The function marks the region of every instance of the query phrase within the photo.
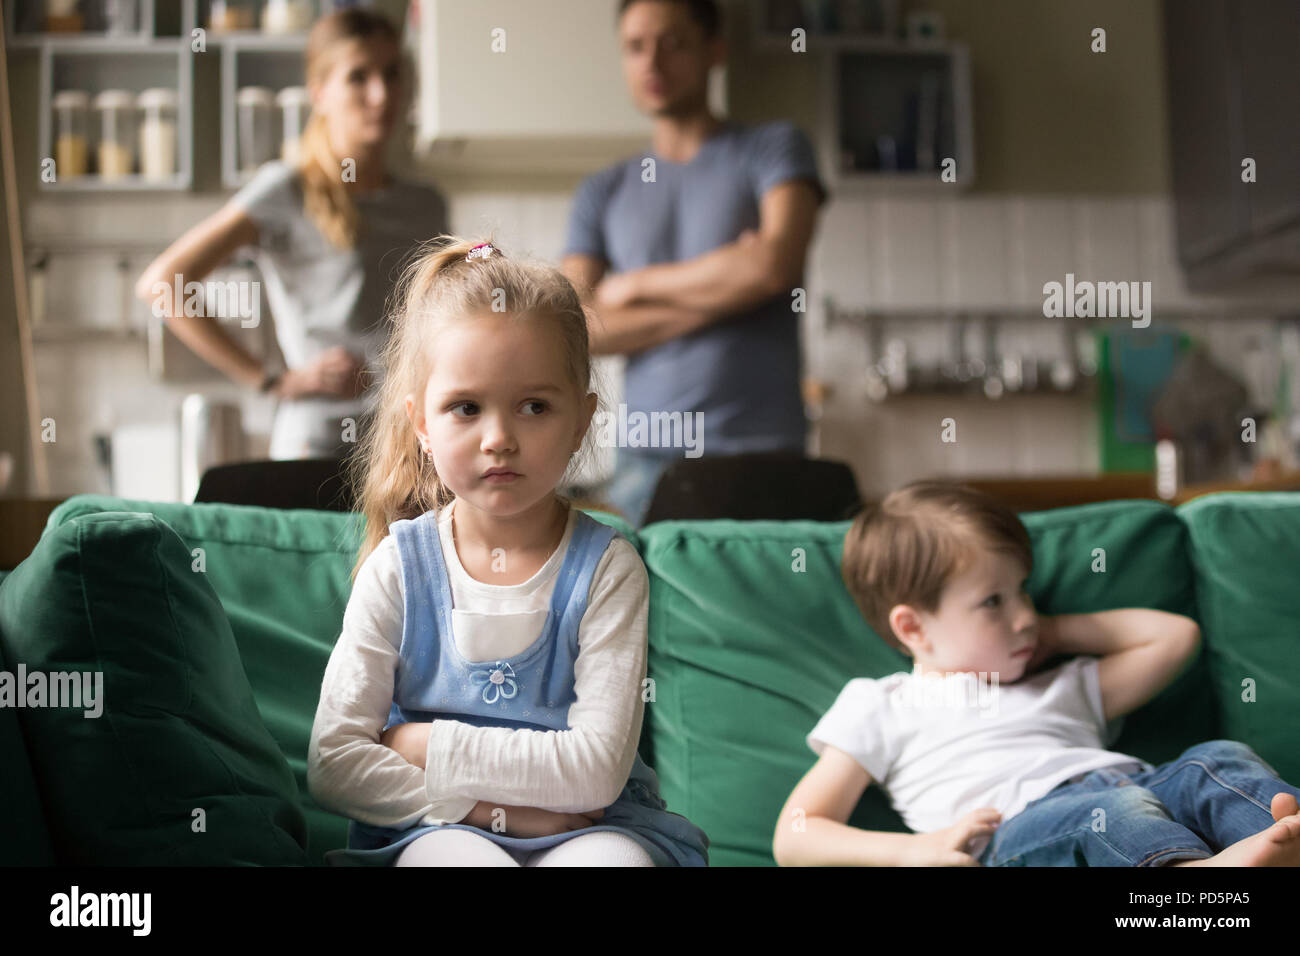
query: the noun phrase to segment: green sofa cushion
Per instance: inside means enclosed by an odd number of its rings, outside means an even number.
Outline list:
[[[150,511],[178,532],[189,548],[204,548],[207,579],[222,602],[261,716],[292,771],[309,830],[308,861],[320,865],[324,852],[346,845],[348,820],[316,805],[306,785],[306,759],[325,666],[341,628],[343,613],[351,590],[350,573],[365,524],[358,514],[309,510],[285,510],[222,504],[158,503],[80,494],[59,505],[48,519],[46,533],[74,517],[109,510]],[[636,544],[636,533],[616,515],[590,511],[591,517],[613,526]]]
[[[772,865],[771,840],[781,805],[815,759],[804,738],[851,677],[882,677],[911,664],[872,633],[840,581],[841,547],[849,523],[709,521],[656,523],[640,530],[643,557],[651,574],[649,671],[655,682],[655,700],[647,706],[663,795],[671,810],[685,815],[709,834],[713,865]],[[1053,614],[1143,605],[1196,616],[1185,531],[1173,510],[1157,502],[1114,502],[1022,515],[1033,541],[1036,563],[1029,590],[1040,612]],[[1166,759],[1194,742],[1214,736],[1213,712],[1203,704],[1210,687],[1201,660],[1146,708],[1132,715],[1115,745],[1149,759]],[[906,831],[877,786],[867,790],[849,823],[869,829]],[[1092,572],[1093,548],[1106,549],[1106,572]]]
[[[1084,613],[1123,607],[1147,607],[1186,615],[1200,622],[1187,530],[1172,507],[1148,499],[1102,503],[1021,514],[1034,546],[1035,568],[1028,586],[1037,608],[1047,614]],[[1220,730],[1216,714],[1204,704],[1213,691],[1203,642],[1202,650],[1178,678],[1156,698],[1121,721],[1121,732],[1110,749],[1136,755],[1156,764],[1177,758],[1187,746],[1219,736]],[[1100,571],[1103,556],[1105,571]]]
[[[16,709],[12,707],[0,706],[0,785],[0,866],[46,866],[55,864],[55,857],[41,806],[38,786],[32,772]],[[3,641],[0,641],[0,672],[14,673],[14,669],[6,665],[3,653]],[[4,583],[0,580],[0,594]]]
[[[839,549],[848,523],[715,521],[658,522],[639,531],[651,582],[649,670],[655,694],[647,709],[661,794],[672,811],[685,815],[710,836],[710,865],[772,865],[771,839],[781,805],[814,758],[802,739],[851,676],[889,674],[902,666],[902,656],[872,636],[839,581]],[[905,830],[878,788],[869,788],[851,823],[865,828]]]
[[[220,603],[206,576],[193,570],[190,548],[160,518],[148,513],[108,512],[78,517],[48,529],[32,553],[0,588],[0,645],[6,660],[33,673],[102,674],[102,695],[96,705],[25,707],[18,714],[59,863],[73,865],[299,864],[305,862],[306,830],[290,771],[262,723]]]
[[[1205,703],[1213,702],[1225,738],[1249,743],[1288,783],[1300,784],[1300,750],[1296,745],[1296,729],[1300,724],[1300,637],[1297,633],[1297,576],[1300,565],[1300,492],[1225,493],[1197,498],[1177,509],[1190,532],[1196,587],[1213,689]]]

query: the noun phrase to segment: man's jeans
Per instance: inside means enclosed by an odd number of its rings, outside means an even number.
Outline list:
[[[626,448],[619,448],[616,453],[615,472],[602,496],[622,513],[633,527],[640,527],[651,502],[654,490],[660,476],[676,458],[671,455],[653,455],[642,453]]]
[[[987,866],[1159,866],[1179,860],[1206,858],[1274,823],[1269,807],[1274,794],[1285,791],[1300,799],[1300,790],[1281,781],[1274,770],[1245,744],[1218,739],[1191,747],[1177,759],[1149,771],[1122,772],[1107,768],[1091,771],[1076,781],[1063,783],[999,826],[978,861]]]

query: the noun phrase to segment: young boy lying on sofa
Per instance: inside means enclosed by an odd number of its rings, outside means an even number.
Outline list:
[[[1300,866],[1300,790],[1286,783],[1245,744],[1219,740],[1197,745],[1160,767],[1106,748],[1108,723],[1144,705],[1172,682],[1199,651],[1199,628],[1185,616],[1141,608],[1038,617],[1024,588],[1033,563],[1030,539],[1017,515],[975,490],[944,482],[916,482],[860,513],[845,538],[842,577],[873,631],[914,659],[913,672],[850,680],[806,740],[820,758],[793,790],[777,822],[772,852],[780,865],[887,865]],[[863,831],[845,823],[872,781],[880,783],[912,834]],[[1036,667],[1058,654],[1083,655],[1036,674]]]

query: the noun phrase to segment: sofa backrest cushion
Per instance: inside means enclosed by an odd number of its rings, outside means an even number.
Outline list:
[[[306,784],[307,753],[324,671],[341,626],[351,587],[350,574],[365,525],[359,514],[299,509],[287,510],[213,503],[181,504],[136,501],[104,496],[78,495],[64,502],[50,515],[46,532],[77,516],[108,510],[150,511],[177,532],[189,548],[203,548],[207,580],[221,600],[263,721],[291,769],[308,827],[308,861],[320,864],[326,851],[346,846],[348,820],[315,805]],[[636,544],[635,532],[617,516],[591,511],[591,517],[615,527]]]
[[[1300,726],[1300,633],[1297,629],[1297,599],[1300,586],[1300,493],[1221,493],[1198,498],[1177,509],[1188,529],[1206,653],[1213,692],[1205,704],[1216,708],[1222,737],[1247,743],[1289,783],[1300,784],[1300,750],[1296,743],[1296,728]]]
[[[71,865],[123,865],[300,864],[306,861],[306,828],[290,769],[262,723],[221,603],[187,544],[155,514],[135,512],[106,512],[73,518],[46,531],[36,548],[0,588],[0,643],[11,668],[26,668],[26,706],[17,711],[59,863]],[[34,693],[44,683],[46,695],[40,707]]]
[[[1123,500],[1021,514],[1033,542],[1036,565],[1028,587],[1038,610],[1050,614],[1084,613],[1127,607],[1154,608],[1200,619],[1190,555],[1192,546],[1185,527],[1172,507],[1152,500]],[[1175,759],[1190,745],[1214,738],[1220,731],[1216,713],[1207,703],[1212,691],[1204,644],[1194,660],[1160,695],[1119,722],[1120,733],[1110,748],[1157,763]]]
[[[646,708],[654,742],[655,765],[669,809],[685,815],[710,835],[710,862],[716,865],[772,865],[771,840],[782,804],[815,759],[804,738],[851,677],[880,677],[911,666],[911,661],[876,637],[860,616],[840,577],[842,542],[850,523],[673,521],[641,528],[642,553],[651,577],[649,669],[655,696]],[[1171,508],[1155,502],[1114,502],[1022,515],[1033,541],[1036,565],[1028,587],[1039,611],[1053,614],[1143,605],[1195,616],[1185,531]],[[1148,707],[1130,716],[1115,747],[1160,760],[1213,733],[1204,665],[1198,663]],[[849,823],[868,829],[906,831],[878,787],[869,787]],[[1093,570],[1097,548],[1105,549],[1105,571]]]
[[[32,772],[16,708],[0,704],[0,784],[0,866],[49,866],[56,862],[40,799],[39,787]],[[0,640],[0,675],[7,675],[10,680],[16,679],[15,669],[6,664],[3,652],[3,640]],[[0,581],[1,594],[4,581]]]

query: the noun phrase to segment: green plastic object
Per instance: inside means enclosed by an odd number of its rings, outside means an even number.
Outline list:
[[[1137,337],[1151,341],[1152,353],[1145,358],[1136,350],[1125,352],[1132,359],[1124,365],[1125,381],[1117,381],[1113,344],[1117,339],[1104,329],[1097,329],[1098,383],[1097,398],[1099,465],[1100,473],[1131,472],[1153,472],[1155,440],[1145,419],[1146,410],[1173,368],[1169,355],[1159,348],[1154,336],[1171,332],[1153,325],[1147,329],[1121,332],[1123,338]],[[1176,356],[1181,356],[1191,346],[1191,338],[1184,333],[1177,332]]]

